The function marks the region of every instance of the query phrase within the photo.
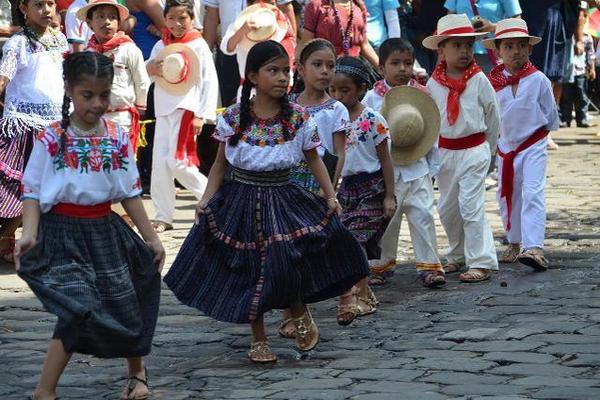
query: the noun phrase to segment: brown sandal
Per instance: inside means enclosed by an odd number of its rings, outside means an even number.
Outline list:
[[[518,243],[510,243],[506,248],[502,254],[499,259],[499,262],[504,263],[515,263],[520,253],[520,244]]]
[[[292,330],[287,330],[285,329],[289,328],[291,323],[293,323],[293,318],[287,318],[282,321],[279,325],[278,332],[281,337],[286,338],[295,338],[296,334],[295,333],[295,328],[292,324],[291,326]]]
[[[447,262],[443,267],[445,274],[450,274],[459,272],[463,269],[464,265],[463,263],[453,262]]]
[[[173,225],[162,221],[156,220],[152,220],[151,222],[154,229],[156,233],[162,233],[173,229]]]
[[[125,397],[121,396],[121,399],[144,400],[150,398],[150,393],[149,391],[145,394],[131,398],[129,396],[136,388],[138,383],[142,383],[149,390],[148,383],[148,379],[147,370],[145,369],[145,379],[140,378],[134,375],[129,377],[127,381],[127,385],[124,393]]]
[[[367,286],[368,292],[368,297],[357,296],[357,306],[359,310],[358,317],[365,316],[373,313],[377,310],[376,305],[379,303],[373,292],[371,288]]]
[[[524,250],[518,257],[517,259],[520,263],[530,267],[537,271],[546,271],[548,268],[548,262],[544,255],[543,250],[537,247]]]
[[[429,288],[438,288],[446,284],[445,273],[442,271],[421,271],[419,274],[422,281],[423,286]]]
[[[317,344],[319,340],[319,331],[312,317],[308,306],[306,306],[306,311],[301,317],[293,319],[296,330],[295,342],[298,349],[305,352],[313,349]]]
[[[253,362],[258,363],[272,363],[277,361],[277,356],[273,352],[268,342],[264,341],[258,341],[252,343],[248,355],[249,359]]]
[[[460,281],[467,283],[475,283],[484,281],[489,279],[492,273],[488,269],[476,268],[472,268],[467,271],[463,273],[459,276]]]

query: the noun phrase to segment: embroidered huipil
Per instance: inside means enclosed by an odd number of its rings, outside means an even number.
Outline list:
[[[439,149],[436,142],[431,150],[427,154],[411,164],[400,166],[394,165],[394,176],[396,181],[399,179],[406,183],[416,180],[428,174],[432,177],[436,176],[439,171],[440,164],[439,155]],[[385,93],[391,88],[384,79],[376,83],[373,89],[369,90],[362,101],[364,105],[379,111],[383,108],[383,101]],[[429,89],[418,83],[415,79],[411,79],[407,86],[411,86],[419,89],[430,95]],[[426,114],[424,117],[427,118]]]
[[[342,177],[354,175],[361,173],[373,173],[381,169],[381,164],[375,147],[390,137],[387,122],[380,114],[369,107],[365,107],[361,113],[350,125],[344,165],[342,171]],[[390,141],[388,140],[388,146],[390,146]]]
[[[307,111],[299,105],[291,103],[292,113],[285,127],[278,117],[267,119],[255,118],[242,133],[242,137],[236,146],[232,146],[226,141],[235,134],[238,128],[240,119],[240,112],[239,103],[228,108],[225,113],[217,118],[217,125],[213,137],[222,142],[227,142],[225,152],[228,161],[233,167],[254,171],[271,171],[291,168],[297,165],[304,157],[303,151],[314,149],[320,146],[319,136],[314,122]],[[283,135],[284,129],[291,134],[287,141]]]
[[[61,32],[53,31],[54,45],[47,49],[40,42],[34,42],[34,49],[23,32],[16,33],[4,44],[2,61],[0,63],[0,75],[7,77],[11,81],[7,84],[4,108],[4,117],[22,120],[29,125],[42,127],[60,118],[64,91],[62,72],[63,55],[68,49],[66,38]]]
[[[81,205],[95,205],[109,201],[118,202],[124,199],[137,196],[142,193],[140,180],[128,134],[115,123],[105,118],[101,120],[105,127],[105,136],[83,137],[73,135],[71,129],[67,129],[67,143],[65,151],[59,152],[61,127],[59,122],[55,122],[40,132],[37,136],[30,159],[24,174],[22,199],[31,199],[38,200],[43,213],[48,212],[56,203],[71,203]]]

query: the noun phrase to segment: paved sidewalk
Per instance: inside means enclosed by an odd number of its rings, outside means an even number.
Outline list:
[[[275,337],[279,313],[270,313],[266,318],[280,362],[273,366],[253,366],[245,357],[250,342],[249,327],[215,322],[180,304],[168,290],[164,289],[153,353],[147,360],[154,399],[399,399],[403,400],[474,399],[600,399],[600,153],[600,138],[593,129],[565,129],[554,135],[562,149],[550,154],[547,193],[548,214],[547,253],[552,268],[546,273],[535,273],[518,265],[502,265],[498,275],[483,284],[460,284],[454,275],[445,289],[433,291],[421,287],[410,259],[412,253],[407,226],[403,226],[400,246],[402,263],[391,283],[375,292],[381,302],[377,314],[358,320],[349,327],[339,327],[335,322],[336,302],[328,301],[315,305],[313,314],[321,330],[321,343],[309,354],[298,354],[290,340]],[[0,399],[25,399],[37,381],[54,320],[8,266],[1,265],[0,272]],[[102,360],[75,354],[60,383],[58,395],[63,399],[116,399],[124,384],[124,360]],[[171,262],[192,223],[194,200],[185,192],[179,197],[175,230],[162,235]],[[500,252],[502,233],[494,190],[489,190],[487,208]],[[441,251],[446,244],[442,227],[437,225]]]

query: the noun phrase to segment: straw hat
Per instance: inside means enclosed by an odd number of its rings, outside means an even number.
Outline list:
[[[458,37],[471,37],[476,38],[487,35],[487,32],[477,33],[474,29],[466,14],[447,14],[438,20],[436,32],[432,35],[425,38],[422,43],[424,47],[434,50],[438,49],[439,43],[449,38]]]
[[[249,51],[254,44],[268,40],[272,40],[280,42],[285,36],[288,30],[288,21],[286,16],[281,12],[277,6],[264,3],[259,3],[248,7],[242,11],[234,22],[234,31],[238,30],[243,26],[246,21],[252,21],[257,28],[253,29],[244,36],[238,45],[242,49]]]
[[[420,89],[408,86],[401,86],[390,89],[385,95],[381,113],[388,123],[391,140],[391,153],[393,164],[401,166],[411,164],[427,154],[438,138],[441,118],[439,110],[434,100]]]
[[[108,5],[116,7],[118,11],[120,23],[124,21],[128,18],[129,14],[128,8],[120,4],[115,0],[90,0],[87,5],[79,9],[76,15],[79,20],[84,21],[87,19],[87,15],[89,10],[95,7],[102,5]]]
[[[498,22],[495,29],[494,38],[482,40],[482,44],[489,49],[495,49],[495,41],[500,39],[521,38],[529,38],[529,44],[532,45],[538,44],[542,39],[540,37],[529,35],[527,24],[523,19],[517,18],[508,18]]]
[[[163,61],[162,70],[162,76],[156,76],[155,80],[158,85],[166,91],[174,95],[180,95],[184,94],[199,81],[200,75],[200,61],[196,53],[188,45],[176,43],[167,46],[159,52],[156,58],[159,61]]]

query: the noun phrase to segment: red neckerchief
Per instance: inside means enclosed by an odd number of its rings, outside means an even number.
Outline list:
[[[469,79],[481,71],[480,67],[473,60],[460,79],[456,79],[448,78],[446,72],[447,65],[445,60],[442,60],[436,67],[432,75],[433,79],[443,86],[447,87],[449,91],[447,99],[447,117],[449,125],[454,125],[458,117],[460,110],[460,96],[466,88]]]
[[[202,35],[198,30],[193,29],[187,32],[180,38],[176,38],[172,35],[168,29],[163,29],[161,38],[165,46],[175,43],[186,43],[202,37]]]
[[[538,69],[529,61],[517,74],[513,75],[507,75],[502,72],[505,70],[505,65],[503,64],[498,65],[491,70],[488,77],[495,91],[499,91],[508,86],[517,85],[521,79],[538,71]]]
[[[89,39],[87,47],[94,51],[102,54],[118,47],[122,44],[132,42],[134,41],[122,31],[118,31],[112,38],[107,41],[103,43],[98,42],[95,34]]]

